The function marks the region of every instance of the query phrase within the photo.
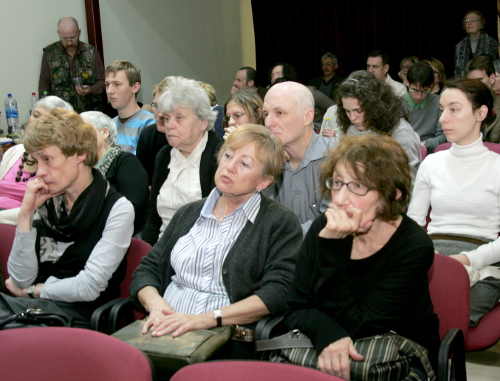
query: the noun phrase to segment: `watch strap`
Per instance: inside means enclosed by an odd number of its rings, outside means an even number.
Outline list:
[[[219,309],[215,309],[217,310],[213,310],[213,313],[216,320],[217,326],[217,327],[221,327],[222,325],[222,311]]]

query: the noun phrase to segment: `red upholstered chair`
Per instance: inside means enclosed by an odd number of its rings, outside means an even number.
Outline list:
[[[427,151],[426,148],[421,145],[420,144],[420,148],[422,160],[423,161],[427,155]]]
[[[500,302],[497,306],[480,320],[477,326],[469,328],[469,333],[467,339],[467,343],[466,350],[469,351],[484,350],[496,344],[500,339]]]
[[[0,332],[0,366],[2,379],[12,381],[23,381],[27,380],[48,381],[58,380],[91,381],[99,380],[114,381],[150,381],[153,377],[153,372],[148,359],[141,351],[115,338],[95,331],[77,328],[49,327],[31,327],[5,330]]]
[[[94,313],[91,320],[91,329],[111,333],[116,331],[116,325],[120,323],[120,321],[108,319],[108,316],[112,314],[112,310],[115,305],[119,304],[130,297],[130,286],[133,273],[138,266],[142,258],[146,256],[151,251],[151,246],[146,242],[133,237],[129,248],[127,252],[127,264],[125,277],[120,286],[120,298],[113,300],[97,309]],[[133,318],[129,317],[127,321],[142,319],[145,315],[133,310]],[[103,319],[108,325],[108,327],[104,328]]]
[[[172,376],[171,381],[190,381],[194,380],[213,381],[227,381],[231,380],[246,381],[305,381],[345,381],[344,379],[310,368],[290,364],[255,361],[210,361],[186,366],[178,371]]]
[[[14,226],[4,224],[0,224],[0,267],[6,280],[8,278],[7,263],[12,247],[15,234],[16,227]]]
[[[482,143],[491,151],[498,153],[500,153],[500,143],[484,142]],[[451,143],[450,142],[446,142],[439,145],[435,148],[434,152],[437,152],[448,149],[451,147]]]

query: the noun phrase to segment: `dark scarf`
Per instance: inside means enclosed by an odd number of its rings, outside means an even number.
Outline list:
[[[39,229],[42,236],[53,238],[56,241],[69,242],[76,241],[81,238],[81,233],[90,229],[101,217],[101,213],[109,187],[107,180],[96,169],[92,169],[92,173],[94,178],[92,182],[80,195],[75,202],[70,213],[67,213],[64,194],[47,200],[38,210],[40,220],[35,220],[33,224],[35,228]]]

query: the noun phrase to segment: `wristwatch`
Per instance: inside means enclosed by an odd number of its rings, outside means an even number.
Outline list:
[[[222,311],[219,309],[215,309],[217,310],[213,310],[214,317],[216,318],[217,326],[217,327],[221,327],[222,325]]]
[[[27,293],[30,298],[34,298],[34,294],[33,296],[35,290],[36,284],[34,284],[30,286],[27,289]]]

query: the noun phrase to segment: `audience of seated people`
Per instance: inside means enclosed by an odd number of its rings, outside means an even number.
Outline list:
[[[155,119],[154,115],[150,112],[141,108],[137,102],[137,96],[141,87],[141,75],[139,67],[128,61],[115,61],[105,69],[106,76],[105,83],[108,100],[113,108],[117,111],[118,115],[113,120],[117,127],[118,135],[118,145],[126,152],[131,152],[135,154],[140,134],[145,127],[154,123]]]
[[[7,149],[0,165],[0,223],[17,226],[19,212],[26,189],[27,183],[33,179],[36,174],[37,168],[37,163],[26,150],[23,144],[17,144]],[[72,111],[73,107],[68,103],[56,96],[48,96],[36,102],[29,118],[30,123],[50,113],[51,109],[58,108]]]
[[[500,168],[500,157],[485,148],[482,141],[500,143],[500,61],[484,31],[484,19],[480,11],[468,11],[462,24],[468,36],[455,47],[455,77],[448,81],[443,63],[436,58],[402,57],[398,83],[389,76],[389,55],[378,49],[367,54],[367,70],[353,71],[346,79],[337,75],[338,58],[330,52],[321,57],[322,76],[310,78],[307,87],[299,83],[294,66],[281,60],[270,68],[268,88],[258,86],[256,70],[246,65],[237,70],[230,94],[223,108],[219,106],[213,85],[179,76],[168,76],[153,87],[152,113],[140,107],[136,97],[141,87],[140,68],[128,61],[115,61],[106,68],[106,93],[110,104],[119,114],[112,120],[102,112],[85,112],[78,116],[67,103],[52,95],[37,101],[26,130],[26,145],[16,144],[0,156],[0,222],[18,226],[9,262],[7,288],[14,296],[50,299],[76,318],[76,326],[88,327],[92,310],[118,294],[118,286],[124,275],[124,256],[133,234],[154,246],[133,276],[132,296],[149,314],[143,328],[155,336],[229,324],[243,325],[250,332],[264,315],[285,313],[286,326],[306,332],[317,350],[320,370],[349,378],[345,360],[358,359],[351,340],[393,330],[420,343],[430,351],[431,360],[436,366],[437,322],[427,290],[427,272],[432,263],[433,248],[463,263],[471,276],[471,327],[496,305],[500,298],[500,266],[498,182],[493,174]],[[338,311],[331,306],[348,304],[360,292],[359,282],[370,283],[373,300],[366,299],[373,316],[359,320],[359,305]],[[230,340],[217,358],[255,358],[253,343]],[[215,284],[207,288],[200,274],[192,281],[187,275],[199,273],[199,260],[211,265]],[[339,245],[346,259],[319,267],[327,251]],[[381,299],[375,278],[385,293],[391,277],[400,282],[386,299]],[[449,151],[433,153],[436,147],[447,140],[453,144]],[[414,312],[404,300],[420,300],[423,307]],[[427,235],[414,224],[423,225],[432,206]],[[422,162],[420,144],[431,154]],[[241,260],[253,264],[241,272]],[[44,161],[48,157],[56,163],[52,167]],[[47,131],[58,138],[47,141]],[[68,256],[79,257],[75,265]],[[338,288],[340,299],[331,291]]]
[[[418,133],[422,145],[428,153],[432,153],[437,146],[446,142],[446,137],[443,133],[439,118],[441,113],[439,106],[439,96],[431,93],[431,89],[434,83],[434,75],[431,66],[424,62],[416,62],[409,70],[407,74],[408,88],[408,93],[403,96],[403,102],[408,109],[412,127]]]

